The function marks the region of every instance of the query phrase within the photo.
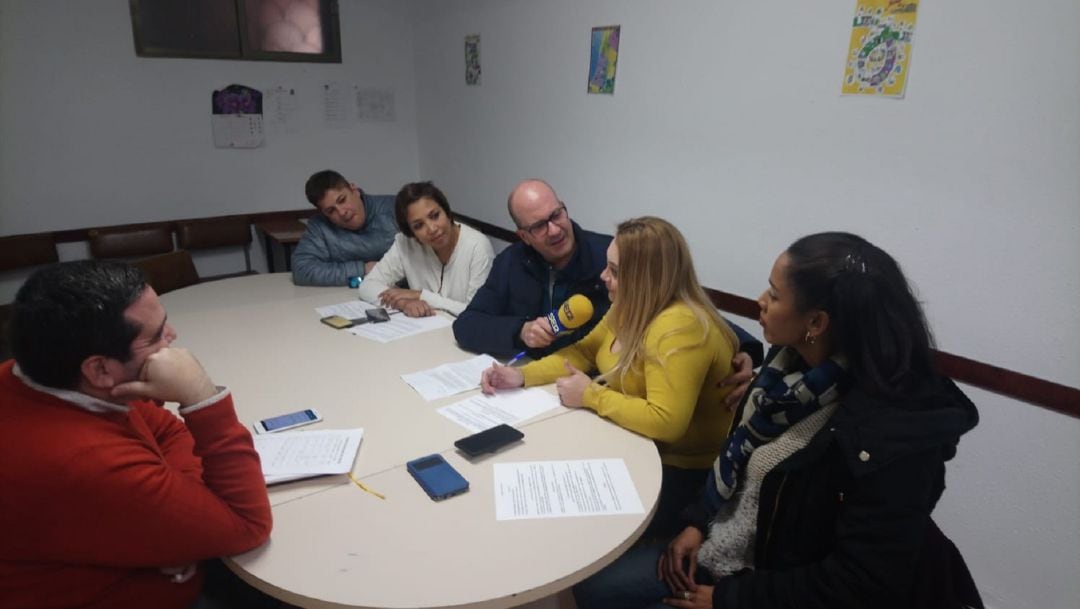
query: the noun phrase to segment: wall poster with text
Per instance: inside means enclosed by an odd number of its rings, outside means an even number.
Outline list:
[[[842,88],[842,95],[866,95],[895,98],[904,98],[910,64],[913,38],[919,0],[857,0]]]

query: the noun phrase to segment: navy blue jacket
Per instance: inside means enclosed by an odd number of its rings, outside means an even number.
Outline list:
[[[466,350],[506,357],[525,351],[532,358],[542,357],[578,340],[590,331],[609,309],[610,302],[600,275],[606,265],[606,250],[612,238],[580,228],[574,223],[575,252],[565,268],[556,273],[556,292],[563,291],[566,295],[581,294],[589,298],[595,307],[591,321],[570,334],[560,337],[545,349],[528,349],[520,339],[520,330],[525,323],[548,313],[562,302],[551,303],[548,294],[548,275],[550,266],[534,249],[519,241],[511,245],[497,255],[487,280],[455,322],[453,328],[456,340]]]
[[[566,295],[581,294],[589,298],[594,306],[594,314],[590,322],[570,334],[560,337],[544,349],[528,349],[520,339],[520,330],[525,323],[548,313],[562,302],[550,302],[547,288],[550,265],[532,248],[519,241],[509,246],[496,257],[487,280],[455,322],[453,328],[456,340],[463,349],[504,357],[510,357],[524,351],[534,359],[547,355],[584,337],[611,307],[606,288],[599,277],[606,265],[606,251],[613,237],[585,230],[572,222],[576,248],[569,264],[556,275],[556,292],[563,291]],[[755,367],[761,364],[764,353],[762,343],[729,320],[728,325],[736,332],[740,345],[740,350],[749,354]]]

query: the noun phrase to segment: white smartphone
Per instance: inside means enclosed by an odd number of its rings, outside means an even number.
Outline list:
[[[261,434],[278,432],[303,426],[318,422],[323,420],[320,414],[314,409],[306,409],[257,421],[253,426],[255,432]]]

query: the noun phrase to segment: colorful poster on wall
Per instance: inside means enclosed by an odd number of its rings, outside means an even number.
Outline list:
[[[910,63],[913,37],[919,0],[857,0],[846,67],[842,87],[842,95],[868,95],[895,98],[904,98]]]
[[[479,85],[481,80],[480,47],[480,34],[474,34],[465,36],[465,80],[467,85]]]
[[[620,25],[592,28],[591,35],[590,65],[587,91],[591,94],[613,94],[614,90],[619,47]]]

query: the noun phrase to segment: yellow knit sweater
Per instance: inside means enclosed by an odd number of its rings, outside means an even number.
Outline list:
[[[644,364],[628,372],[624,378],[609,378],[606,386],[595,382],[586,389],[583,399],[584,405],[621,426],[656,440],[663,464],[688,469],[706,469],[718,455],[733,414],[721,403],[729,388],[719,389],[717,383],[731,373],[732,348],[718,327],[710,323],[706,340],[701,343],[702,329],[690,308],[682,303],[675,303],[660,312],[645,331]],[[606,373],[615,367],[619,355],[611,351],[615,336],[605,317],[589,334],[576,343],[521,368],[527,386],[546,384],[566,375],[564,361],[568,361],[579,370]]]

